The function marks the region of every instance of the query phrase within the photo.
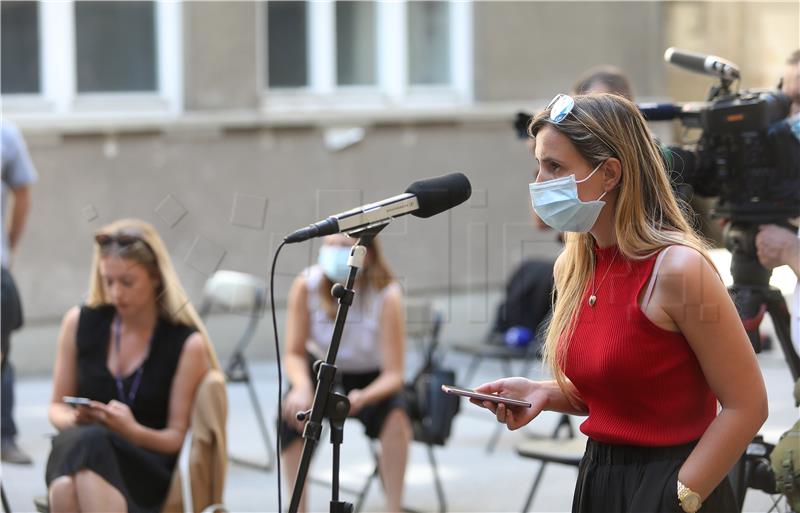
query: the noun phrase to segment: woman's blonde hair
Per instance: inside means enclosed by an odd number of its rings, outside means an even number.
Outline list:
[[[695,231],[688,221],[690,209],[674,195],[659,147],[635,104],[617,95],[607,94],[575,96],[575,105],[570,114],[558,123],[550,121],[548,109],[538,114],[529,124],[529,134],[534,138],[545,127],[551,127],[567,137],[593,168],[612,156],[621,162],[621,175],[613,221],[620,255],[631,260],[647,259],[665,247],[677,244],[687,246],[698,251],[711,263],[706,243]],[[576,324],[579,305],[594,269],[596,242],[591,233],[565,233],[565,247],[559,261],[560,266],[553,293],[553,313],[547,329],[542,359],[551,369],[562,390],[571,390],[565,386],[564,364],[569,343]]]
[[[359,270],[356,280],[355,287],[359,289],[369,289],[375,291],[380,291],[396,279],[386,259],[377,236],[367,244],[367,257],[363,268]],[[318,292],[326,313],[331,320],[335,317],[338,305],[330,293],[333,282],[325,275],[319,283]]]
[[[135,219],[121,219],[102,227],[97,235],[126,236],[142,241],[123,246],[116,242],[103,247],[99,244],[95,244],[92,262],[89,289],[85,304],[91,307],[98,307],[111,304],[111,300],[107,296],[100,272],[99,264],[102,256],[115,255],[133,261],[143,266],[157,283],[156,298],[160,316],[172,322],[187,325],[197,330],[203,337],[212,367],[219,370],[220,366],[206,329],[197,312],[190,302],[175,272],[166,247],[153,226],[141,220]]]

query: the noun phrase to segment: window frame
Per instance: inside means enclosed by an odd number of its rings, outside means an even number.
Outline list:
[[[413,0],[376,1],[377,67],[377,84],[369,86],[342,86],[337,84],[335,0],[314,0],[307,3],[308,86],[302,87],[269,87],[267,73],[267,59],[266,2],[259,3],[257,15],[257,30],[259,39],[257,71],[262,100],[262,110],[268,112],[346,111],[395,108],[399,109],[471,105],[474,99],[473,78],[473,11],[472,0],[446,0],[450,8],[450,83],[439,85],[417,85],[409,83],[408,42],[408,3]]]
[[[145,114],[179,114],[183,109],[183,42],[182,3],[168,0],[154,0],[155,16],[157,89],[152,92],[142,92],[78,93],[77,88],[75,25],[75,0],[64,0],[59,2],[39,1],[40,92],[36,93],[8,93],[2,95],[4,110],[22,114],[107,114],[131,116]]]

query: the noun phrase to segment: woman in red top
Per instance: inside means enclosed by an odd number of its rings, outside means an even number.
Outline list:
[[[543,354],[556,379],[537,382],[522,378],[508,378],[478,386],[478,391],[528,399],[532,409],[474,402],[491,410],[511,430],[521,428],[544,410],[589,416],[580,428],[589,437],[573,500],[573,511],[631,512],[670,511],[732,511],[738,509],[727,475],[767,417],[767,397],[761,373],[739,316],[701,241],[689,224],[672,191],[659,150],[635,104],[609,93],[574,97],[559,95],[529,125],[540,170],[530,189],[535,211],[547,224],[565,233],[566,247],[555,263],[556,300]]]

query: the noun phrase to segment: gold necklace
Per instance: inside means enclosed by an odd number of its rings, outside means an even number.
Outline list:
[[[595,272],[593,272],[592,277],[592,293],[589,298],[588,301],[589,306],[592,307],[596,304],[597,298],[596,294],[602,285],[615,260],[617,255],[619,251],[617,250],[614,255],[609,265],[600,282],[595,289]]]

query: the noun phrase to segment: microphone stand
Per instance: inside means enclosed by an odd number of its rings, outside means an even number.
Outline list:
[[[350,270],[346,286],[336,283],[330,292],[339,302],[331,343],[324,362],[320,361],[315,364],[317,371],[317,383],[311,410],[297,413],[297,418],[302,421],[308,419],[303,432],[304,443],[288,513],[297,513],[312,456],[321,434],[323,417],[328,417],[330,428],[330,441],[333,446],[332,465],[332,482],[330,508],[330,513],[353,513],[353,504],[339,501],[339,480],[340,446],[343,441],[344,423],[348,415],[350,406],[348,398],[344,395],[333,392],[336,369],[335,362],[348,312],[355,295],[353,288],[357,272],[363,265],[368,245],[380,231],[388,225],[388,221],[348,234],[360,237],[352,248],[348,263]]]

